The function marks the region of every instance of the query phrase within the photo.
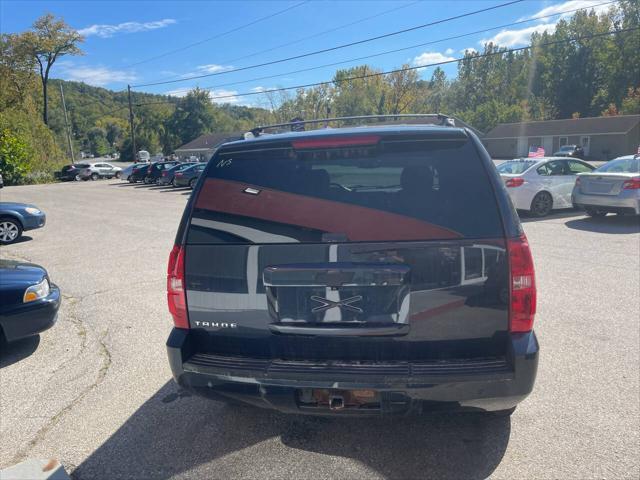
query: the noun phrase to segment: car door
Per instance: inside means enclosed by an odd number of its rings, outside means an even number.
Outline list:
[[[538,169],[538,173],[543,176],[542,182],[544,186],[544,190],[548,191],[552,195],[554,208],[563,208],[571,205],[570,197],[573,184],[575,180],[575,176],[570,173],[567,160],[551,160],[542,167]]]
[[[102,175],[108,177],[112,177],[114,174],[114,169],[113,165],[106,163],[103,164]]]

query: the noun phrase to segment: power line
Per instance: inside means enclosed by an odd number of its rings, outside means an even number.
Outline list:
[[[514,4],[523,2],[525,0],[512,0],[505,3],[458,15],[415,26],[397,31],[384,34],[328,48],[310,52],[285,58],[248,66],[236,68],[208,74],[204,74],[185,78],[180,78],[142,84],[132,85],[133,88],[182,82],[190,80],[220,75],[247,70],[294,60],[353,46],[417,30],[482,13],[509,6]]]
[[[420,0],[418,0],[386,10],[370,16],[345,24],[326,30],[317,33],[312,35],[288,42],[272,47],[253,53],[232,59],[226,60],[219,63],[224,64],[228,64],[273,51],[284,47],[293,45],[312,39],[349,27],[398,11],[414,5],[420,3]]]
[[[409,46],[381,52],[365,56],[350,59],[287,72],[278,74],[259,77],[247,80],[229,82],[210,86],[200,87],[205,90],[211,90],[218,88],[255,82],[261,80],[269,79],[316,70],[323,68],[359,61],[417,48],[466,37],[499,29],[518,25],[565,14],[610,4],[617,3],[618,0],[605,2],[585,7],[562,11],[552,14],[514,22],[471,32],[422,43]]]
[[[270,89],[257,92],[248,92],[210,97],[210,100],[216,100],[257,95],[282,91],[293,90],[318,86],[327,85],[334,83],[341,83],[407,71],[415,70],[459,62],[465,60],[466,57],[433,63],[401,68],[392,70],[345,78],[339,81],[332,80],[305,84],[288,87]],[[489,57],[534,49],[554,45],[603,37],[627,32],[640,30],[640,27],[630,27],[632,28],[623,29],[561,40],[515,48],[475,55],[470,59],[474,60]],[[160,101],[137,104],[137,106],[172,103],[174,102]]]
[[[143,60],[126,65],[120,68],[128,68],[152,61],[174,54],[219,38],[238,31],[289,11],[308,3],[311,0],[304,0],[294,5],[247,23],[208,38],[178,48]]]

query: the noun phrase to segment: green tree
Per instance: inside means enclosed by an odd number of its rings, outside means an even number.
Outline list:
[[[18,183],[29,170],[28,166],[29,154],[30,153],[26,142],[8,128],[0,128],[0,168],[5,182],[10,185]]]
[[[51,14],[46,14],[35,21],[31,30],[19,35],[20,48],[24,50],[37,64],[42,84],[43,106],[43,122],[48,125],[48,96],[47,89],[50,72],[53,65],[57,59],[65,55],[79,55],[83,53],[77,45],[84,40],[78,32],[67,25],[62,19],[58,20]]]
[[[213,130],[215,119],[215,115],[214,108],[210,99],[210,95],[209,91],[196,88],[192,90],[183,98],[179,101],[169,122],[175,133],[183,144]]]

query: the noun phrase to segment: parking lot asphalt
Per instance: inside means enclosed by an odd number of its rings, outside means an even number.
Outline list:
[[[523,218],[536,262],[539,300],[536,328],[542,351],[535,390],[510,419],[485,418],[473,415],[444,415],[413,418],[369,419],[307,418],[221,404],[182,393],[171,379],[164,343],[172,325],[165,301],[166,262],[189,190],[127,184],[113,180],[5,188],[0,193],[1,200],[33,203],[47,212],[47,227],[28,233],[22,242],[2,248],[2,257],[26,260],[45,266],[65,296],[57,324],[39,337],[12,344],[0,359],[0,469],[28,458],[58,458],[75,479],[110,478],[487,478],[638,478],[640,474],[640,224],[637,218],[612,216],[593,220],[576,211],[558,212],[543,220]]]

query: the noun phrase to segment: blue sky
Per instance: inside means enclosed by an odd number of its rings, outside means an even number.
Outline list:
[[[189,77],[262,63],[372,37],[507,2],[508,0],[464,0],[330,1],[324,0],[242,1],[21,1],[1,0],[0,5],[0,28],[3,33],[24,31],[41,15],[48,12],[61,17],[85,36],[83,57],[63,57],[53,66],[52,77],[79,81],[116,90],[125,89],[127,84],[137,85],[166,79],[186,79],[172,84],[142,87],[135,90],[166,94],[181,95],[195,86],[210,88],[214,97],[278,87],[287,87],[331,79],[336,69],[367,63],[384,70],[398,68],[403,64],[422,65],[461,57],[466,49],[482,49],[483,42],[490,40],[508,47],[524,46],[533,31],[553,30],[559,16],[484,33],[413,48],[387,55],[296,73],[291,72],[433,41],[516,21],[591,6],[608,0],[528,1],[391,37],[293,61],[201,79],[187,79]],[[240,104],[261,104],[259,97],[230,97],[216,101]],[[456,63],[442,66],[450,77],[456,76]],[[418,71],[423,78],[430,78],[433,67]],[[237,28],[278,12],[278,14],[243,28]],[[608,5],[595,8],[605,11]]]

